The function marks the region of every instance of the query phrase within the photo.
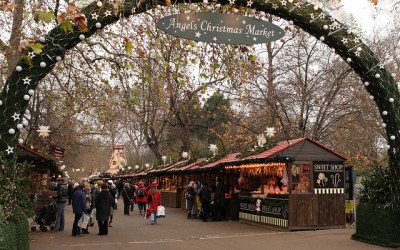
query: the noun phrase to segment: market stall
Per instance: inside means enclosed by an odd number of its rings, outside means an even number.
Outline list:
[[[238,195],[239,205],[239,219],[284,227],[290,230],[329,228],[345,227],[344,162],[346,158],[327,148],[321,144],[309,138],[302,138],[295,140],[280,142],[276,146],[258,154],[245,157],[232,164],[225,165],[226,174],[236,175],[237,181],[233,192]]]

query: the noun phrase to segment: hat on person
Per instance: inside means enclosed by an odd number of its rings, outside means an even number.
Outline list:
[[[156,182],[152,182],[151,186],[153,187],[157,187],[158,185],[158,183]]]
[[[109,185],[110,184],[113,184],[113,181],[112,180],[108,180]]]

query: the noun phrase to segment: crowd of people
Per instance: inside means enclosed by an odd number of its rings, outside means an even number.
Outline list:
[[[137,204],[139,214],[149,217],[152,225],[157,223],[157,209],[162,203],[161,193],[157,188],[158,182],[144,183],[141,181],[137,183],[120,181],[115,183],[112,179],[107,181],[101,180],[91,183],[83,181],[75,183],[74,182],[64,183],[63,179],[57,179],[57,196],[53,197],[56,201],[57,208],[56,213],[56,219],[54,227],[54,232],[64,231],[65,221],[64,210],[66,204],[71,205],[74,215],[74,220],[72,230],[72,236],[78,237],[89,233],[89,227],[94,225],[97,220],[99,230],[98,235],[108,235],[108,228],[112,226],[114,211],[117,207],[117,199],[122,198],[124,207],[123,208],[124,216],[130,216],[130,212],[134,212],[134,205]],[[225,187],[221,179],[218,179],[216,183],[204,183],[191,181],[184,191],[186,202],[186,206],[187,218],[199,218],[206,222],[210,220],[225,220],[224,208],[225,204]]]
[[[226,219],[225,214],[225,187],[223,183],[222,179],[218,178],[216,184],[204,182],[204,183],[192,181],[189,183],[185,191],[185,192],[187,219],[196,218],[200,218],[204,222],[211,220],[218,221]]]

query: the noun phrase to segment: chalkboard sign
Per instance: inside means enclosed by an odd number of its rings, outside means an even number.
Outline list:
[[[342,162],[338,163],[326,162],[314,162],[313,168],[314,174],[313,172],[314,188],[324,189],[325,188],[344,188],[345,181],[344,176],[344,166]]]
[[[265,215],[269,217],[284,219],[288,219],[288,200],[274,199],[266,199],[262,201],[261,211],[261,215]]]

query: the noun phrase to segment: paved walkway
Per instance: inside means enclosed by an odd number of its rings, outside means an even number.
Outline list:
[[[46,232],[36,231],[30,233],[30,249],[74,249],[97,250],[110,249],[114,250],[121,249],[186,249],[195,250],[218,249],[222,250],[229,249],[270,249],[276,250],[285,249],[289,250],[293,249],[300,250],[306,249],[337,250],[373,250],[385,248],[351,240],[354,229],[344,229],[309,231],[288,232],[271,227],[262,227],[234,221],[212,222],[203,222],[197,219],[186,219],[185,213],[180,209],[166,208],[166,218],[160,218],[157,225],[150,225],[150,221],[140,216],[136,206],[134,212],[129,216],[123,216],[122,199],[118,204],[120,209],[115,211],[113,227],[109,228],[109,236],[97,236],[98,230],[97,224],[89,229],[90,234],[82,237],[71,237],[73,217],[71,206],[66,205],[66,221],[65,232]]]

